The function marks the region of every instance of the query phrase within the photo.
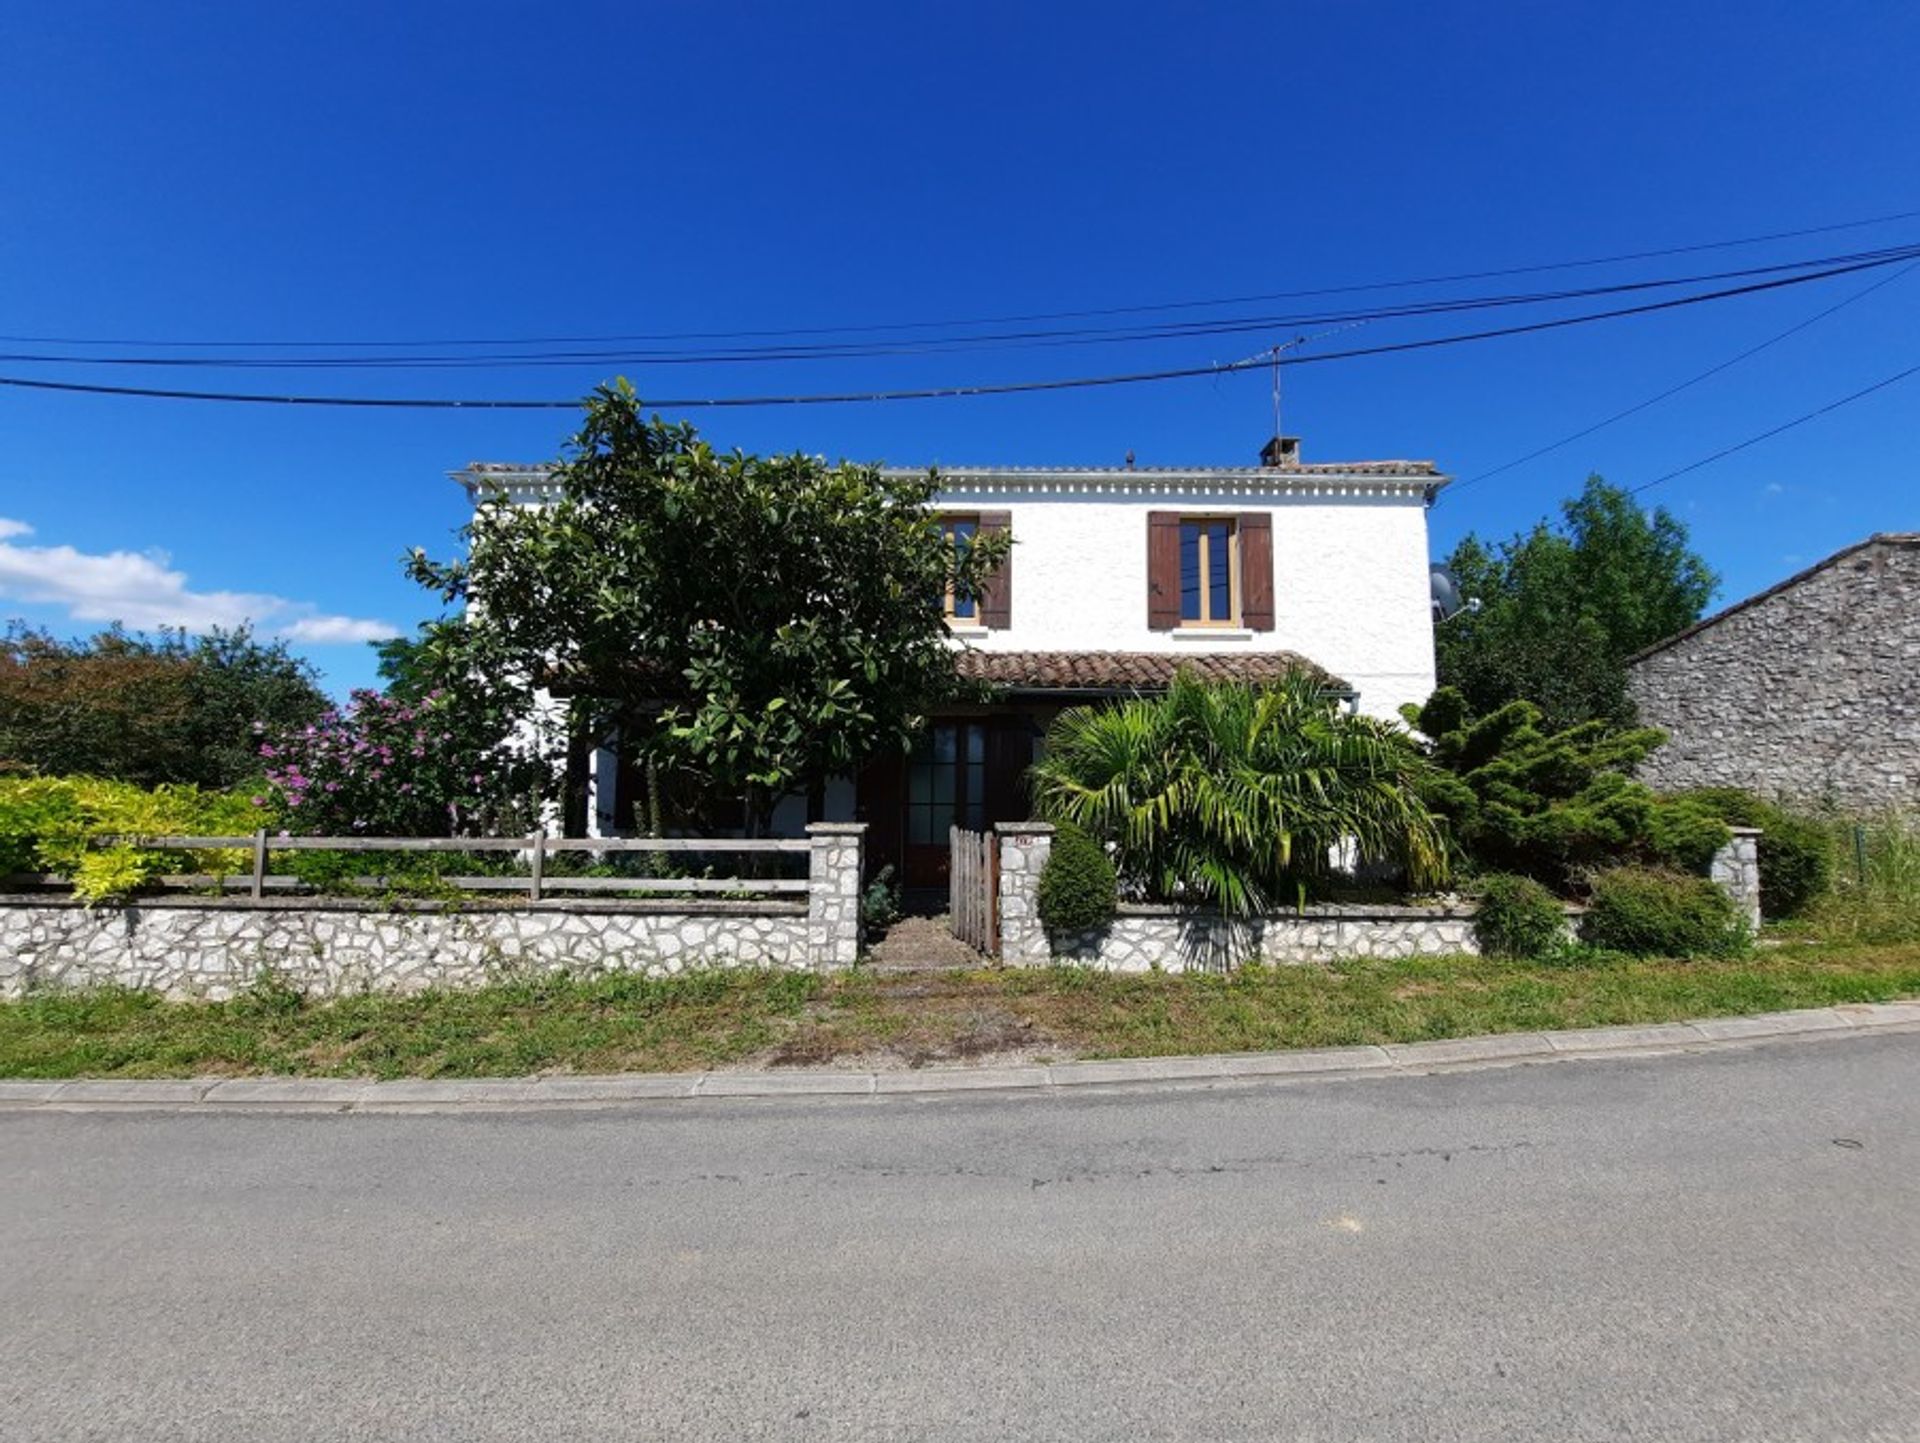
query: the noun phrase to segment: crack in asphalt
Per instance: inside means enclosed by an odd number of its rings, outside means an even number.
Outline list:
[[[1313,1154],[1276,1153],[1200,1163],[1175,1163],[1069,1169],[1046,1175],[973,1167],[851,1166],[825,1170],[794,1170],[775,1172],[701,1172],[677,1178],[646,1178],[638,1181],[649,1187],[712,1184],[751,1186],[878,1180],[915,1180],[959,1178],[1027,1185],[1030,1190],[1095,1183],[1253,1175],[1268,1171],[1338,1165],[1391,1163],[1395,1168],[1422,1162],[1446,1165],[1460,1158],[1487,1158],[1534,1148],[1538,1144],[1526,1139],[1497,1143],[1472,1143],[1443,1147],[1422,1147],[1383,1151],[1347,1151]]]

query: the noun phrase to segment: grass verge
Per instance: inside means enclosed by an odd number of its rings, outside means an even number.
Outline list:
[[[1333,967],[1246,968],[1230,976],[1110,975],[1072,968],[902,976],[711,972],[662,981],[630,976],[538,979],[471,991],[313,1001],[270,983],[226,1003],[170,1002],[127,991],[46,992],[0,1006],[0,1077],[245,1075],[474,1077],[543,1072],[673,1071],[745,1064],[914,1066],[1010,1056],[1040,1058],[1147,1056],[1409,1041],[1508,1031],[1653,1022],[1920,996],[1920,944],[1877,947],[1786,946],[1738,960],[1685,962],[1597,961],[1537,966],[1469,958],[1358,961]]]

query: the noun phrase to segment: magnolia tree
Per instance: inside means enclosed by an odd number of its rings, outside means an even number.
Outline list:
[[[649,418],[623,381],[588,399],[584,423],[554,475],[559,497],[547,506],[483,503],[467,530],[468,559],[443,565],[416,553],[412,574],[447,601],[473,603],[441,639],[492,674],[543,677],[568,697],[577,728],[618,721],[628,754],[660,772],[689,774],[744,802],[750,831],[764,831],[775,801],[853,769],[874,752],[904,747],[926,708],[956,686],[941,600],[948,590],[975,596],[1006,553],[1002,536],[956,550],[927,520],[938,478],[889,476],[876,468],[797,454],[773,457],[714,451],[688,426]]]
[[[412,700],[357,689],[344,708],[328,709],[313,723],[263,740],[259,748],[270,790],[254,798],[256,806],[277,811],[290,831],[310,835],[434,836],[519,833],[536,824],[547,768],[542,759],[515,745],[500,716],[488,705],[471,705],[440,688]]]

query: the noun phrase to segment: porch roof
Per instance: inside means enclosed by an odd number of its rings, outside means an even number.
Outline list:
[[[1164,691],[1181,668],[1202,680],[1263,683],[1302,673],[1321,681],[1329,691],[1350,692],[1348,684],[1300,654],[1283,650],[1233,652],[1013,651],[967,649],[956,654],[956,667],[964,679],[1016,692],[1118,694]]]

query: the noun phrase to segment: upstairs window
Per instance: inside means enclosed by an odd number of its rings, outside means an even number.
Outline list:
[[[1236,524],[1233,519],[1222,517],[1182,518],[1179,529],[1180,625],[1185,626],[1209,626],[1230,627],[1240,625],[1240,582]]]
[[[947,516],[940,518],[938,524],[943,538],[953,550],[957,561],[963,558],[979,532],[979,518],[971,516]],[[943,612],[949,621],[972,625],[980,625],[980,603],[978,598],[958,592],[950,580],[943,598]]]

